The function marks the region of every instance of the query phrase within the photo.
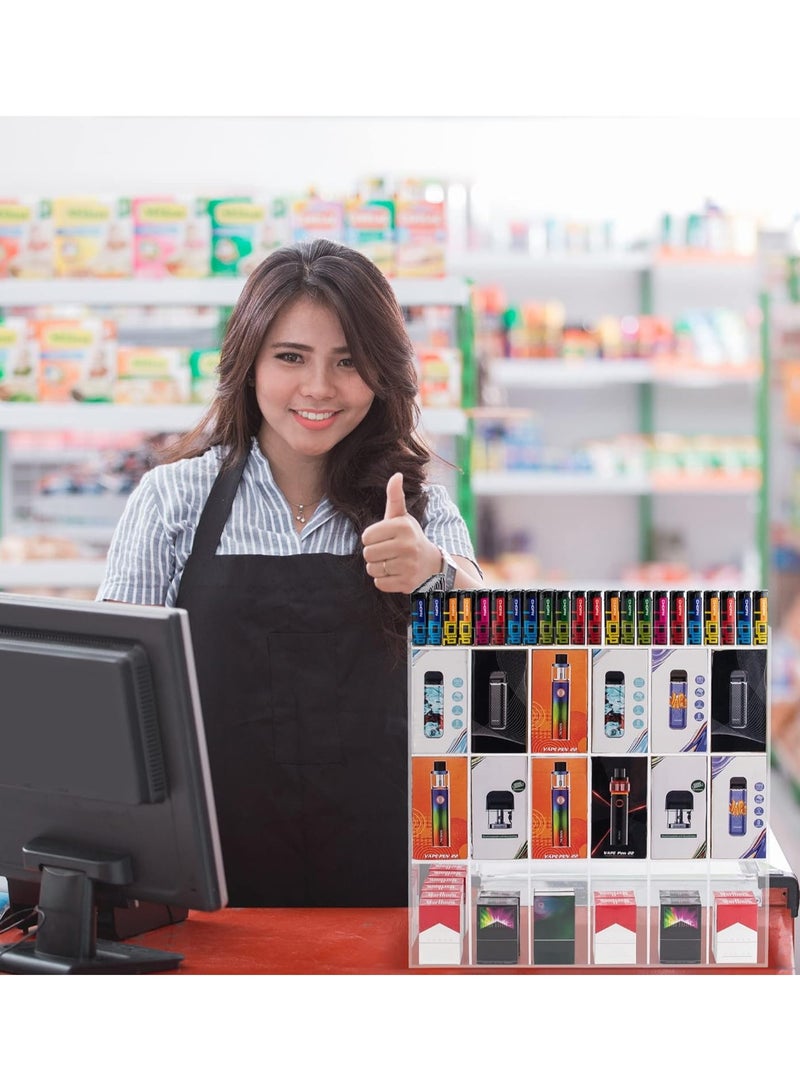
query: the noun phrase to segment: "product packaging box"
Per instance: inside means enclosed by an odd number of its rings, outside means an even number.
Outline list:
[[[473,753],[527,753],[528,727],[527,650],[492,649],[472,651],[471,737]]]
[[[738,890],[715,890],[713,896],[712,946],[714,958],[717,963],[731,963],[754,964],[757,960],[758,920],[758,901],[753,891]]]
[[[109,402],[113,400],[116,375],[116,326],[112,321],[104,319],[49,319],[32,322],[32,333],[38,349],[38,400],[49,402]]]
[[[29,331],[27,319],[20,317],[8,317],[0,320],[0,400],[13,401],[35,401],[38,397],[38,384],[39,356],[37,344],[29,338]]]
[[[282,198],[255,195],[251,196],[217,198],[207,201],[211,227],[211,275],[246,277],[273,251],[291,241],[291,227],[288,202]]]
[[[699,892],[695,890],[663,890],[658,893],[660,898],[659,917],[658,950],[659,962],[665,964],[677,963],[696,964],[701,963],[702,941],[702,907]]]
[[[394,215],[395,217],[394,201],[379,199],[363,199],[354,196],[345,202],[344,219],[345,244],[364,254],[389,278],[395,274],[395,254],[396,248]]]
[[[528,813],[529,799],[527,758],[523,755],[488,755],[472,757],[471,762],[471,795],[472,855],[474,859],[526,859],[528,855]]]
[[[588,709],[589,653],[583,650],[564,650],[554,648],[531,650],[531,748],[533,753],[553,754],[587,753]]]
[[[190,374],[185,350],[173,347],[152,347],[120,346],[117,351],[117,378],[114,389],[114,401],[123,404],[179,404],[188,402],[190,394]]]
[[[711,856],[718,859],[765,859],[768,822],[768,772],[766,754],[738,754],[734,755],[714,755],[711,759]]]
[[[134,223],[134,275],[145,278],[178,277],[196,278],[209,276],[211,268],[211,225],[206,200],[191,196],[136,197],[132,202]]]
[[[520,895],[515,892],[482,892],[478,897],[476,905],[476,962],[480,965],[515,965],[519,962],[520,948]]]
[[[768,698],[767,689],[767,650],[736,647],[712,651],[711,674],[711,748],[714,753],[766,752]]]
[[[708,748],[708,725],[711,702],[710,652],[707,647],[683,647],[671,649],[653,648],[651,666],[650,744],[653,752],[660,754],[675,754],[685,752],[705,752]]]
[[[592,748],[595,753],[620,755],[648,751],[648,709],[649,651],[639,648],[613,647],[592,652]]]
[[[593,962],[598,965],[634,965],[636,961],[637,919],[637,905],[634,890],[620,890],[618,891],[595,891],[593,895],[594,910],[593,915]]]
[[[575,891],[570,889],[538,889],[533,892],[533,961],[535,965],[571,965],[575,963]]]
[[[396,276],[401,277],[444,277],[446,270],[446,250],[447,240],[446,207],[444,202],[430,202],[422,200],[401,198],[396,202],[395,211],[396,239]]]
[[[344,242],[344,204],[340,201],[329,201],[313,196],[296,200],[291,203],[290,215],[293,241],[299,242],[322,238],[338,242]]]
[[[464,870],[449,869],[435,872],[431,867],[420,888],[417,912],[418,922],[418,960],[420,965],[458,965],[462,962],[464,938],[466,927],[466,874]]]
[[[130,198],[108,196],[86,197],[58,197],[53,201],[54,263],[56,276],[75,277],[130,277],[133,273],[133,222]]]
[[[409,718],[412,754],[451,754],[467,752],[468,726],[470,719],[470,654],[468,649],[454,648],[418,647],[411,650],[412,669]]]
[[[467,758],[447,755],[446,759],[433,757],[412,757],[412,856],[416,860],[466,859],[468,854],[468,834],[467,811],[468,781]]]
[[[210,403],[216,393],[219,377],[218,371],[220,362],[220,350],[194,350],[189,356],[190,386],[190,399],[192,403],[206,404]]]
[[[647,856],[648,840],[647,801],[648,758],[644,756],[627,756],[612,757],[591,757],[591,855],[595,858],[643,859]]]
[[[707,854],[707,812],[709,804],[708,777],[708,757],[701,754],[655,756],[651,758],[650,797],[649,816],[650,817],[651,858],[680,860],[705,858]]]
[[[0,198],[0,277],[49,278],[54,275],[54,237],[51,201],[32,198]]]
[[[433,408],[459,408],[462,403],[462,355],[460,349],[453,347],[437,347],[417,345],[415,349],[415,358],[418,377],[419,396],[422,406]]]
[[[532,757],[531,762],[532,806],[531,813],[531,856],[536,859],[571,859],[586,858],[588,850],[587,790],[588,762],[585,757],[562,757],[556,755],[547,757]]]

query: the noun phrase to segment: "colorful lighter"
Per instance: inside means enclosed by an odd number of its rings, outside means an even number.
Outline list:
[[[573,591],[571,594],[571,627],[570,638],[572,644],[586,644],[586,593],[582,591]]]
[[[505,591],[493,590],[491,594],[491,644],[496,645],[506,645],[506,607],[507,601]]]
[[[620,642],[624,645],[633,645],[636,640],[636,599],[635,592],[630,590],[622,590],[620,594]]]
[[[459,593],[457,590],[450,590],[445,595],[442,643],[445,645],[456,645],[458,641]]]
[[[752,597],[750,591],[739,591],[737,594],[737,644],[746,645],[751,644],[753,636]]]
[[[637,642],[642,645],[650,645],[652,642],[652,596],[651,592],[642,590],[637,592]]]
[[[615,768],[610,783],[610,827],[609,842],[611,847],[626,847],[628,843],[630,781],[627,776],[627,772],[624,767],[619,769]]]
[[[720,643],[724,645],[732,645],[736,643],[737,621],[737,614],[736,595],[734,591],[720,591]]]
[[[559,590],[555,592],[555,643],[562,645],[570,643],[570,595],[568,591]]]
[[[557,847],[570,847],[569,773],[565,761],[554,762],[554,766],[551,777],[552,846]]]
[[[755,590],[752,595],[753,601],[753,616],[754,628],[753,643],[759,645],[767,644],[768,634],[768,592],[765,590]]]
[[[427,592],[415,592],[411,594],[412,617],[412,644],[417,645],[427,644]]]
[[[603,625],[603,596],[601,591],[587,591],[586,596],[587,630],[587,642],[591,645],[597,645],[602,643]]]
[[[715,645],[719,644],[720,616],[720,607],[719,592],[715,590],[706,590],[703,595],[704,639],[704,644]]]
[[[538,643],[538,597],[536,590],[525,590],[523,593],[523,643],[527,645],[534,645]]]
[[[476,594],[475,631],[474,639],[476,645],[489,645],[491,635],[491,591],[479,589]]]
[[[551,738],[557,740],[569,740],[570,667],[567,654],[561,653],[555,655],[555,660],[551,668]]]
[[[669,728],[678,730],[685,729],[687,725],[688,695],[688,679],[687,670],[677,669],[670,672],[669,700],[669,715],[668,722]]]
[[[669,632],[669,610],[668,593],[664,590],[655,590],[652,595],[653,605],[653,644],[662,646],[668,644]]]
[[[519,645],[522,641],[522,590],[512,590],[507,593],[506,617],[507,621],[507,642],[511,645]]]
[[[605,592],[605,609],[604,613],[605,627],[605,643],[615,645],[620,643],[620,593],[616,590],[610,590]]]
[[[431,776],[431,801],[432,843],[434,847],[449,847],[450,843],[449,786],[449,774],[445,761],[434,761]]]
[[[552,644],[554,636],[554,592],[550,590],[538,590],[538,616],[539,620],[538,639],[538,644]]]
[[[729,836],[742,836],[746,835],[747,819],[747,782],[745,777],[731,777],[729,784]]]
[[[442,633],[444,602],[444,593],[438,589],[428,592],[427,638],[427,645],[441,645],[442,639]]]
[[[686,603],[684,591],[672,590],[670,594],[670,645],[683,645],[686,641]]]
[[[686,591],[686,613],[687,635],[686,643],[690,645],[698,645],[703,643],[703,596],[701,590]]]
[[[458,594],[458,641],[460,645],[469,645],[473,644],[474,630],[475,596],[474,590],[460,590]]]

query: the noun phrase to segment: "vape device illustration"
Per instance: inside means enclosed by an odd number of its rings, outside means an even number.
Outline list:
[[[737,612],[736,595],[734,591],[721,591],[720,596],[720,642],[724,645],[732,645],[736,643],[737,621]]]
[[[582,591],[573,591],[571,594],[571,630],[570,635],[571,643],[576,644],[586,644],[586,594]]]
[[[587,591],[586,596],[587,630],[587,642],[591,645],[602,644],[604,608],[602,591]]]
[[[765,590],[758,590],[753,592],[752,598],[753,602],[753,623],[754,627],[753,636],[753,643],[759,645],[767,643],[768,627],[768,592]]]
[[[620,642],[624,645],[635,645],[636,631],[636,597],[634,591],[624,590],[620,594],[621,603]]]
[[[412,643],[415,645],[423,645],[427,643],[427,593],[423,592],[414,592],[412,595]]]
[[[692,826],[692,818],[694,803],[692,792],[683,790],[673,790],[666,793],[665,802],[667,829],[672,830],[689,830]]]
[[[506,642],[506,631],[507,627],[506,616],[506,595],[504,591],[494,590],[491,594],[491,643],[494,645],[504,645]]]
[[[702,591],[686,591],[687,645],[698,645],[703,643],[703,600]]]
[[[687,728],[688,682],[687,670],[676,669],[670,672],[669,699],[669,713],[668,724],[671,729],[681,730]]]
[[[471,590],[463,590],[458,592],[458,641],[460,645],[471,645],[473,641],[474,629],[475,601],[475,592]]]
[[[624,710],[625,693],[624,684],[625,678],[623,672],[614,670],[605,672],[604,709],[604,735],[609,738],[619,738],[623,736],[625,723]]]
[[[612,848],[627,847],[629,834],[629,809],[630,781],[627,775],[627,771],[624,767],[619,769],[615,768],[610,783],[610,828],[609,843]]]
[[[496,790],[488,793],[486,799],[487,823],[489,830],[503,830],[512,829],[514,813],[514,792],[503,790]]]
[[[686,638],[686,603],[683,591],[672,590],[670,594],[670,644],[675,645],[684,645]]]
[[[432,645],[441,645],[444,604],[444,593],[439,590],[433,590],[428,593],[427,644]]]
[[[571,671],[566,654],[556,654],[551,670],[551,739],[568,740],[570,736],[569,723],[570,677]]]
[[[748,710],[747,691],[747,677],[744,670],[735,670],[731,672],[729,686],[729,707],[730,713],[729,718],[730,728],[743,729],[747,727],[747,714]]]
[[[444,719],[443,715],[444,701],[443,674],[438,671],[428,671],[424,673],[423,686],[424,715],[423,724],[423,733],[426,738],[435,739],[442,738],[444,731]]]
[[[555,643],[561,645],[568,644],[570,640],[570,593],[567,591],[557,591],[555,598]]]
[[[489,725],[492,730],[499,731],[505,731],[507,726],[507,673],[503,671],[492,671],[489,677]]]
[[[534,917],[533,934],[534,964],[555,965],[570,965],[575,963],[575,890],[562,889],[543,891],[535,890],[533,899]]]
[[[664,963],[699,963],[701,959],[701,905],[699,891],[660,891],[659,944],[659,962]]]
[[[569,774],[566,761],[555,762],[551,778],[552,846],[557,847],[570,847],[570,797]]]
[[[752,599],[750,591],[739,591],[737,594],[737,631],[736,638],[737,644],[744,645],[749,645],[752,641]]]
[[[449,774],[445,761],[434,761],[431,776],[431,808],[432,830],[432,843],[434,847],[450,847],[449,781]]]
[[[605,592],[605,609],[604,613],[605,627],[605,637],[606,643],[612,645],[619,644],[620,640],[620,591],[610,590]]]
[[[538,593],[534,590],[525,590],[523,596],[523,643],[529,645],[538,643]]]
[[[669,621],[669,610],[668,593],[664,590],[653,591],[653,645],[666,645],[668,641]]]
[[[719,645],[720,629],[720,603],[718,591],[708,590],[703,594],[704,612],[704,643],[711,645]]]
[[[650,645],[652,642],[652,596],[650,592],[642,590],[637,592],[637,640],[640,645]]]
[[[459,598],[459,592],[454,589],[446,593],[443,623],[443,628],[442,643],[445,645],[456,645],[458,640]]]
[[[728,831],[730,836],[745,836],[747,827],[747,779],[742,777],[731,777],[729,788],[729,814]]]
[[[478,590],[476,594],[475,637],[475,645],[488,645],[490,642],[490,628],[491,596],[489,590]]]
[[[507,607],[506,611],[507,625],[507,641],[509,645],[518,645],[522,643],[522,590],[510,590],[507,595]]]
[[[518,964],[520,950],[520,931],[519,927],[520,899],[518,894],[504,892],[493,894],[481,892],[478,897],[476,907],[476,963],[481,964]]]
[[[554,639],[554,592],[550,590],[538,590],[538,644],[552,644]]]

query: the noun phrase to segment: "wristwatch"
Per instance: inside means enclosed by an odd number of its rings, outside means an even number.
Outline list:
[[[457,573],[457,567],[453,559],[448,552],[440,546],[438,547],[442,557],[442,564],[439,573],[445,576],[445,585],[444,590],[447,591],[453,590]]]

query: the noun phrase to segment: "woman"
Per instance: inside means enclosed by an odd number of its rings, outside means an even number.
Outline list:
[[[410,592],[432,574],[445,570],[458,588],[481,586],[467,529],[443,487],[425,484],[429,452],[415,435],[417,412],[413,352],[394,293],[384,275],[362,254],[332,242],[321,240],[277,250],[250,275],[232,314],[222,346],[218,391],[203,421],[172,450],[169,461],[146,474],[132,495],[114,535],[99,599],[186,607],[190,618],[231,905],[403,905],[407,902],[408,825],[406,640]]]

